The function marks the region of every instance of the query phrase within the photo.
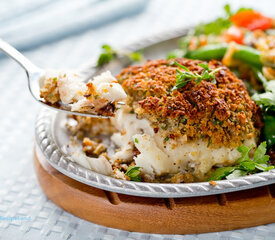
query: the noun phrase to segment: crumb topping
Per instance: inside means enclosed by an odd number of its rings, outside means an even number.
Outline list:
[[[177,90],[171,91],[176,82],[176,69],[182,70],[173,64],[173,60],[157,60],[155,61],[149,61],[142,66],[131,66],[123,70],[117,77],[128,95],[128,102],[133,108],[138,117],[149,119],[154,128],[158,129],[161,126],[165,125],[167,133],[172,136],[185,135],[190,139],[194,139],[207,138],[211,143],[211,147],[229,146],[234,147],[241,145],[246,138],[251,138],[259,135],[259,130],[261,126],[261,118],[260,109],[257,105],[250,97],[243,82],[234,75],[227,67],[223,66],[220,62],[213,60],[208,63],[209,69],[215,69],[222,66],[222,69],[215,74],[216,84],[206,80],[202,80],[198,85],[193,81],[188,82],[185,86]],[[192,72],[202,73],[203,68],[197,65],[203,61],[196,60],[190,60],[179,57],[176,61],[187,68]]]

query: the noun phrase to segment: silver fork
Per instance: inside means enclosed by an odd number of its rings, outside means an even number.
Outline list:
[[[23,67],[26,72],[28,81],[28,87],[34,99],[44,106],[45,106],[51,109],[64,112],[68,114],[71,114],[91,117],[102,118],[109,118],[106,116],[102,116],[94,114],[88,113],[73,112],[67,104],[60,104],[60,107],[57,107],[49,105],[42,101],[43,100],[40,96],[40,78],[45,74],[45,70],[44,70],[40,68],[35,65],[17,50],[9,44],[3,40],[1,38],[0,41],[0,50],[1,50],[7,55],[16,61],[22,67]],[[119,104],[123,105],[125,104],[121,102]]]

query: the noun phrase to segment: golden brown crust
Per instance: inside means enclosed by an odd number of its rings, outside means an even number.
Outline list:
[[[198,85],[193,81],[188,83],[186,86],[178,90],[172,91],[176,81],[176,66],[171,64],[174,60],[157,60],[155,61],[149,61],[142,66],[131,66],[123,70],[117,77],[120,83],[122,83],[125,90],[129,97],[129,104],[133,106],[135,111],[139,117],[149,119],[154,127],[159,127],[161,123],[167,126],[167,131],[171,134],[186,134],[190,139],[206,138],[215,146],[221,146],[221,145],[233,147],[241,145],[244,140],[259,134],[260,120],[259,108],[256,104],[250,97],[243,82],[239,79],[226,67],[219,62],[214,60],[207,63],[212,70],[222,66],[222,69],[215,74],[216,85],[208,80],[202,80]],[[203,68],[197,65],[203,61],[180,58],[176,61],[187,67],[190,71],[202,74]]]
[[[40,90],[40,97],[45,99],[46,102],[52,104],[54,104],[60,101],[60,97],[57,85],[57,79],[55,78],[50,78],[46,80],[45,83],[44,87],[41,89]]]

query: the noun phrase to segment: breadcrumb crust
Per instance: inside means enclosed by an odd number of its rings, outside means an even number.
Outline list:
[[[238,79],[228,68],[224,66],[218,61],[213,60],[208,63],[210,69],[215,69],[222,66],[222,69],[215,74],[216,84],[208,80],[202,80],[198,85],[193,81],[189,82],[186,86],[180,89],[172,91],[176,81],[176,69],[184,71],[172,63],[175,60],[156,60],[154,61],[148,61],[142,66],[131,66],[123,70],[117,77],[118,80],[122,85],[128,96],[128,104],[132,106],[138,118],[145,118],[149,119],[155,129],[165,126],[168,136],[174,138],[181,135],[187,135],[188,139],[193,139],[207,138],[212,148],[215,147],[225,146],[234,148],[241,145],[245,139],[249,139],[258,136],[262,125],[261,120],[261,113],[260,109],[257,105],[250,97],[242,80]],[[176,61],[186,67],[192,72],[202,73],[203,68],[197,65],[203,61],[178,58]]]

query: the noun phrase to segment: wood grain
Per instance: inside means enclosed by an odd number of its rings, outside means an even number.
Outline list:
[[[131,196],[110,192],[95,188],[89,186],[76,181],[64,175],[49,165],[37,147],[35,147],[34,157],[35,169],[39,182],[44,192],[55,204],[67,211],[79,217],[92,222],[109,227],[131,231],[151,233],[170,234],[188,234],[212,232],[230,230],[249,227],[271,223],[275,222],[275,185],[266,186],[249,190],[217,195],[198,197],[167,199],[150,198]]]

